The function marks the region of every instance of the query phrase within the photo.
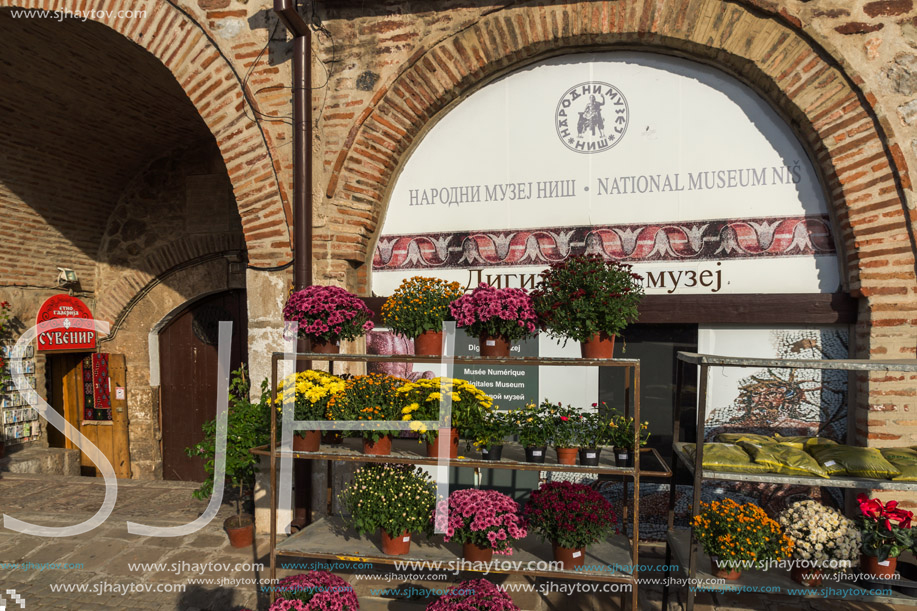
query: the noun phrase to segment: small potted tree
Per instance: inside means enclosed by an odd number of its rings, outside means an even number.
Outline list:
[[[283,578],[277,584],[274,590],[278,596],[268,611],[358,611],[360,607],[353,586],[341,578],[329,572],[316,570]]]
[[[319,421],[325,419],[328,404],[332,396],[344,390],[345,386],[344,380],[331,374],[321,371],[310,370],[295,374],[295,384],[293,375],[281,381],[278,386],[276,403],[281,407],[285,401],[292,400],[294,404],[294,419],[305,421]],[[320,449],[322,433],[316,430],[296,431],[293,438],[293,451],[316,452]]]
[[[395,391],[409,381],[401,378],[374,373],[354,377],[346,381],[343,390],[329,398],[326,414],[326,419],[334,421],[362,421],[363,453],[374,455],[387,455],[391,453],[391,439],[393,431],[381,428],[380,421],[392,421],[402,419],[401,409],[403,402],[401,396]]]
[[[236,503],[237,515],[227,519],[224,524],[233,547],[249,547],[253,541],[253,518],[249,515],[242,515],[242,501],[244,493],[253,489],[257,469],[258,457],[250,452],[251,448],[269,443],[270,437],[270,396],[267,389],[267,381],[262,381],[260,402],[254,403],[249,400],[250,383],[247,377],[246,369],[242,367],[232,373],[227,421],[227,429],[225,478],[238,492]],[[199,457],[204,459],[204,467],[208,477],[193,494],[196,499],[208,499],[213,493],[216,443],[216,420],[203,424],[204,440],[184,450],[189,457]]]
[[[440,279],[415,276],[403,282],[385,302],[381,310],[382,322],[395,333],[414,340],[415,354],[433,356],[442,355],[442,323],[450,319],[449,308],[450,303],[463,295],[464,291],[458,282],[446,282]]]
[[[571,570],[584,565],[585,549],[616,531],[617,518],[612,506],[601,494],[587,485],[562,481],[543,483],[540,488],[532,493],[525,509],[525,514],[530,528],[544,539],[551,542],[555,560],[563,563],[564,570]]]
[[[527,292],[521,289],[510,288],[498,289],[482,283],[472,293],[464,295],[450,304],[450,313],[459,327],[465,328],[469,334],[478,336],[480,341],[480,356],[498,357],[509,356],[511,342],[537,335],[538,319],[532,306],[532,301]]]
[[[504,589],[485,579],[473,579],[462,582],[448,590],[444,595],[427,605],[426,611],[521,611]]]
[[[397,393],[403,406],[399,419],[419,421],[436,421],[440,419],[441,396],[444,390],[450,393],[451,401],[451,427],[440,429],[424,430],[419,440],[427,442],[427,457],[439,457],[439,435],[443,434],[449,437],[448,448],[451,459],[457,457],[460,434],[466,434],[469,426],[484,419],[486,415],[493,407],[492,398],[465,380],[446,378],[439,378],[423,379],[407,383],[398,389]]]
[[[914,544],[914,537],[911,530],[912,512],[898,508],[898,502],[893,500],[884,503],[878,499],[872,499],[862,493],[857,496],[860,511],[859,524],[862,535],[861,550],[861,567],[864,572],[877,577],[888,579],[894,575],[898,556]]]
[[[353,340],[371,330],[374,326],[371,320],[373,313],[360,298],[342,288],[331,286],[310,286],[291,294],[283,310],[284,321],[298,323],[298,336],[310,340],[312,351],[318,353],[338,353],[340,339]]]
[[[512,547],[515,542],[524,538],[527,533],[524,520],[518,503],[507,495],[494,490],[470,489],[461,489],[451,493],[447,501],[439,501],[435,517],[436,530],[445,532],[444,542],[456,541],[463,544],[463,558],[471,562],[490,562],[494,553],[508,555],[512,554]]]
[[[805,586],[817,586],[821,584],[823,570],[851,567],[859,554],[861,542],[861,535],[854,522],[835,509],[827,507],[814,500],[804,500],[792,504],[778,515],[778,521],[783,528],[785,533],[794,543],[791,571],[791,578]]]
[[[371,464],[356,471],[351,483],[345,487],[339,496],[343,509],[345,522],[360,534],[373,534],[377,531],[381,531],[383,553],[390,555],[403,555],[409,553],[411,537],[414,533],[432,533],[435,486],[430,477],[423,469],[409,465]]]
[[[700,503],[701,513],[693,517],[692,522],[695,537],[702,545],[705,553],[710,556],[713,571],[716,577],[729,580],[738,579],[741,575],[741,569],[748,566],[765,566],[769,562],[787,558],[792,554],[794,547],[793,541],[783,533],[780,524],[766,515],[763,509],[753,503],[740,504],[729,498],[709,503]]]
[[[563,261],[553,264],[541,274],[541,279],[532,294],[533,305],[542,325],[552,337],[580,341],[584,358],[611,358],[613,354],[614,338],[629,324],[637,320],[639,304],[643,296],[642,276],[631,271],[632,266],[614,261],[607,261],[597,253],[570,256]]]
[[[564,407],[561,403],[553,404],[545,399],[546,415],[545,425],[550,442],[555,448],[559,464],[575,465],[578,451],[576,446],[577,430],[577,422],[580,415],[578,411],[571,406]]]

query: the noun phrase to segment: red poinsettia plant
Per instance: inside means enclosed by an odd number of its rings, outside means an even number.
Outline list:
[[[859,519],[862,536],[861,550],[865,555],[876,557],[880,563],[890,558],[895,558],[911,546],[914,542],[914,537],[911,530],[913,512],[898,508],[898,502],[893,500],[884,503],[878,499],[869,498],[866,494],[861,493],[857,497],[860,513]]]

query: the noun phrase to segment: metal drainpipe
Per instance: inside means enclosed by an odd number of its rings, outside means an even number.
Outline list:
[[[312,172],[311,153],[312,131],[311,76],[311,29],[299,14],[291,0],[274,0],[274,12],[294,38],[293,67],[293,139],[294,173],[293,177],[294,245],[294,288],[299,290],[312,285]],[[294,480],[295,484],[293,525],[301,528],[310,522],[309,512],[312,484],[312,461],[294,461]],[[297,361],[296,371],[305,371],[312,367],[310,361]],[[297,344],[298,353],[310,350],[306,339],[300,339]],[[321,490],[321,476],[316,489]]]

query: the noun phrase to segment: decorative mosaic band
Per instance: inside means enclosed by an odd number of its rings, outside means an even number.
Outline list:
[[[608,259],[636,262],[694,260],[717,260],[836,254],[829,220],[825,215],[809,216],[716,220],[667,223],[544,228],[507,231],[469,231],[380,237],[373,259],[373,270],[384,271],[437,268],[441,269],[473,267],[544,266],[576,254],[587,253],[603,254]]]

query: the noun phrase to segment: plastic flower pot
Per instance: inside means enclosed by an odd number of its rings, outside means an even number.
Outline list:
[[[340,346],[338,342],[330,342],[319,339],[314,339],[310,338],[310,349],[312,353],[333,354],[338,354],[340,351]]]
[[[497,445],[495,446],[489,446],[481,448],[482,459],[484,460],[497,461],[501,460],[502,456],[503,445]]]
[[[576,465],[576,461],[578,452],[577,448],[556,448],[557,459],[559,464],[572,465]]]
[[[717,557],[711,557],[711,563],[712,571],[715,577],[727,580],[735,580],[739,579],[741,575],[741,571],[720,562]]]
[[[372,455],[387,455],[391,454],[391,449],[392,441],[390,435],[387,435],[374,442],[368,438],[363,438],[363,454]]]
[[[397,536],[393,537],[384,530],[381,530],[382,550],[385,555],[404,555],[410,552],[411,535],[406,531]]]
[[[254,523],[251,516],[244,515],[242,516],[231,516],[224,521],[224,528],[228,534],[231,546],[235,548],[239,548],[250,547],[253,543],[254,527]]]
[[[597,466],[600,460],[601,448],[585,448],[579,450],[579,463],[583,466]]]
[[[800,584],[807,587],[816,587],[821,585],[822,581],[822,570],[818,568],[804,567],[794,564],[791,568],[790,573],[791,579]]]
[[[537,463],[545,463],[546,447],[542,446],[543,447],[525,447],[525,458],[526,462]]]
[[[562,563],[563,570],[573,570],[584,565],[584,560],[585,550],[582,548],[566,548],[552,542],[552,548],[554,560]]]
[[[414,351],[416,356],[438,356],[442,355],[442,341],[443,335],[442,331],[425,331],[414,340]]]
[[[625,448],[615,448],[614,450],[616,465],[623,468],[629,468],[633,467],[633,451]]]
[[[293,437],[293,450],[301,452],[319,452],[322,436],[321,431],[309,430],[295,433]]]
[[[458,430],[454,427],[446,429],[439,429],[439,437],[432,443],[427,443],[426,446],[427,457],[439,458],[439,453],[440,447],[441,437],[446,436],[449,438],[448,449],[449,447],[448,458],[457,458],[458,454],[459,436]]]
[[[861,554],[861,570],[865,573],[881,579],[892,579],[895,574],[897,562],[897,557],[888,557],[884,562],[879,562],[877,557]]]
[[[321,442],[326,444],[333,445],[338,445],[343,443],[343,438],[340,432],[336,431],[330,431],[322,433]]]
[[[463,543],[463,559],[464,559],[470,562],[491,562],[493,557],[493,549],[489,547],[484,548],[470,542]]]
[[[581,343],[581,354],[583,358],[590,359],[595,359],[604,358],[609,359],[613,357],[615,335],[609,337],[607,333],[602,332],[593,335],[589,340]]]
[[[508,357],[510,354],[510,343],[505,337],[499,336],[492,336],[484,334],[480,336],[479,340],[480,348],[480,356],[485,357]]]

